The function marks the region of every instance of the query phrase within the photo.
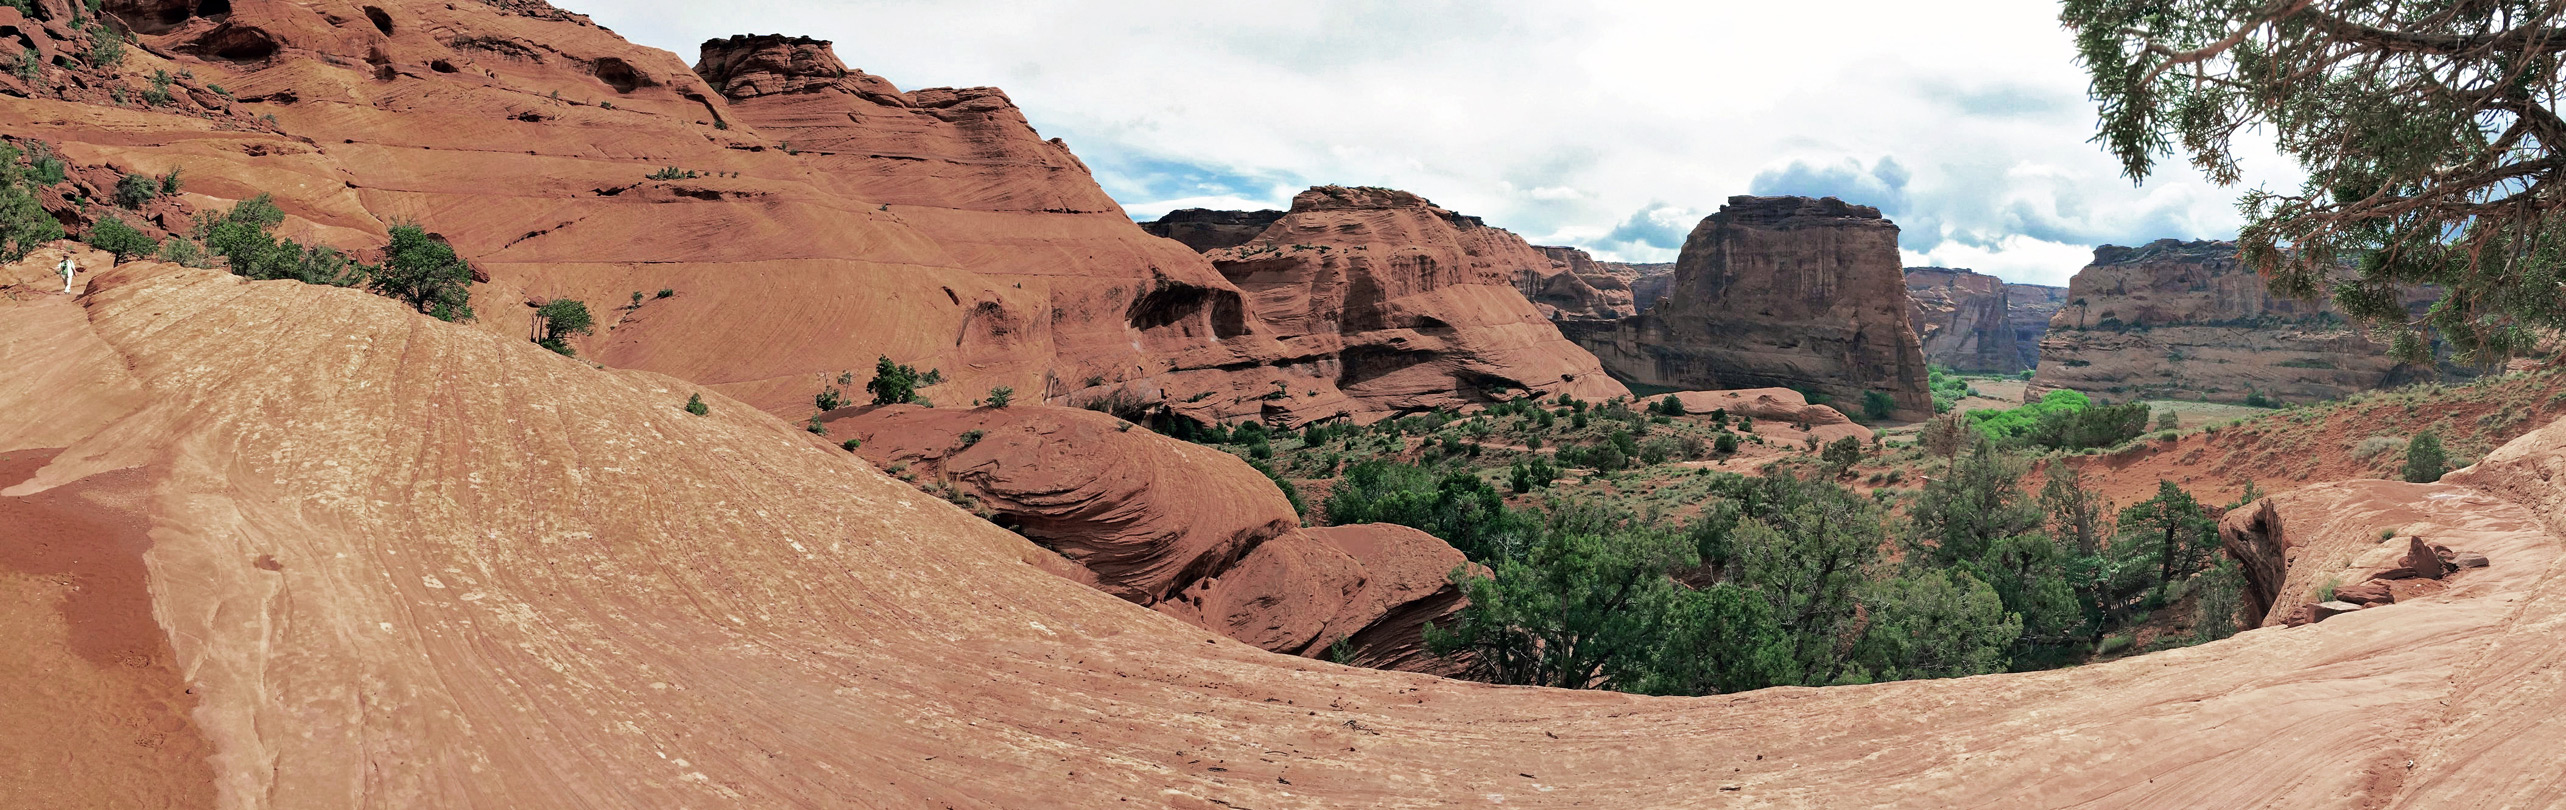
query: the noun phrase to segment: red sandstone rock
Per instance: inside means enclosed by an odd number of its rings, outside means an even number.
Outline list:
[[[823,419],[833,438],[857,438],[857,454],[930,492],[966,503],[1074,564],[1064,576],[1266,650],[1326,658],[1341,639],[1358,665],[1452,674],[1464,663],[1436,658],[1423,648],[1422,627],[1459,609],[1462,598],[1446,577],[1466,559],[1446,543],[1417,530],[1391,525],[1304,528],[1277,486],[1234,455],[1158,435],[1107,415],[1080,409],[1028,405],[969,409],[894,406],[841,409]]]
[[[1527,294],[1546,316],[1556,320],[1585,320],[1610,321],[1636,314],[1630,284],[1638,278],[1637,273],[1595,261],[1586,251],[1571,247],[1535,246],[1551,261],[1546,268],[1529,268],[1522,285]]]
[[[2537,807],[2566,787],[2566,681],[2536,676],[2566,652],[2562,546],[2552,530],[2566,426],[2522,438],[2437,485],[2367,483],[2392,500],[2349,502],[2338,533],[2329,510],[2290,514],[2299,577],[2377,540],[2365,514],[2508,561],[2366,616],[2062,670],[1682,699],[1472,684],[1273,655],[1048,574],[1027,561],[1050,553],[892,477],[785,421],[666,375],[593,367],[486,330],[432,322],[365,293],[145,264],[110,271],[81,299],[0,300],[0,348],[94,340],[139,392],[132,410],[50,439],[65,448],[24,479],[0,480],[0,499],[47,498],[150,531],[86,539],[140,559],[139,579],[84,590],[141,598],[170,651],[166,666],[83,663],[61,608],[76,592],[45,576],[0,576],[0,688],[79,700],[0,701],[1,756],[48,766],[0,771],[7,793],[95,806],[193,806],[145,789],[165,782],[281,808],[402,807],[790,806],[830,797],[884,807],[1488,805],[1654,807],[1699,804],[1702,763],[1718,763],[1736,801],[1813,806],[2298,806]],[[3,375],[0,414],[111,382]],[[202,757],[138,747],[123,717],[178,720],[161,742],[200,737]],[[0,536],[16,538],[36,505],[0,509]],[[680,408],[695,393],[713,405],[707,417]]]
[[[2362,583],[2340,586],[2335,589],[2334,594],[2336,601],[2346,602],[2358,605],[2386,604],[2395,601],[2389,584],[2382,580],[2374,579]]]
[[[1623,378],[1673,388],[1734,388],[1783,387],[1824,392],[1839,402],[1860,403],[1870,391],[1891,395],[1897,418],[1920,419],[1932,414],[1922,349],[1909,322],[1910,310],[1897,247],[1897,227],[1872,208],[1826,199],[1739,196],[1704,221],[1690,234],[1678,262],[1673,290],[1654,309],[1607,329],[1571,329],[1569,333]]]
[[[2449,573],[2452,569],[2442,558],[2435,548],[2423,541],[2421,537],[2408,537],[2409,547],[2402,566],[2413,571],[2417,577],[2428,579],[2440,579]]]
[[[1297,194],[1290,212],[1249,243],[1209,254],[1225,276],[1248,294],[1253,315],[1321,375],[1322,385],[1285,384],[1267,406],[1268,417],[1289,424],[1340,413],[1375,415],[1407,410],[1462,406],[1533,394],[1600,399],[1629,393],[1605,373],[1592,355],[1565,340],[1515,285],[1535,271],[1551,268],[1551,260],[1513,234],[1433,205],[1417,195],[1386,189],[1327,186]],[[1350,402],[1335,402],[1305,394],[1305,390],[1341,389]]]

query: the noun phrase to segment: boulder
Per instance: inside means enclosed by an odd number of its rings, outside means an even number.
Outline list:
[[[1690,234],[1677,260],[1673,289],[1649,312],[1610,324],[1568,328],[1569,334],[1623,379],[1677,389],[1789,388],[1821,392],[1852,408],[1874,391],[1892,397],[1894,418],[1921,419],[1932,415],[1923,350],[1910,323],[1911,310],[1897,246],[1897,226],[1874,209],[1828,198],[1738,196],[1701,222]]]
[[[1827,443],[1847,436],[1867,442],[1873,437],[1873,431],[1854,422],[1832,406],[1809,404],[1799,392],[1782,387],[1723,391],[1688,391],[1672,393],[1688,414],[1708,414],[1722,410],[1732,416],[1807,426],[1806,433]]]
[[[2408,536],[2409,550],[2403,559],[2403,567],[2413,571],[2417,577],[2428,579],[2440,579],[2452,570],[2444,560],[2439,550],[2427,543],[2419,536]]]
[[[2393,603],[2394,597],[2387,582],[2377,579],[2356,584],[2340,586],[2334,590],[2335,601],[2364,605]]]

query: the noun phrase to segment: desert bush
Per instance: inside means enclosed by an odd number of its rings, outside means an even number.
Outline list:
[[[2403,451],[2407,444],[2407,440],[2401,437],[2381,435],[2375,435],[2360,440],[2352,449],[2353,456],[2366,461],[2386,453]]]
[[[113,253],[119,262],[128,261],[136,257],[148,255],[159,249],[158,242],[119,218],[110,216],[102,219],[83,235],[83,241],[90,246]]]
[[[2403,477],[2406,481],[2416,483],[2436,483],[2448,469],[2448,459],[2442,444],[2436,432],[2428,429],[2413,437],[2407,444]]]

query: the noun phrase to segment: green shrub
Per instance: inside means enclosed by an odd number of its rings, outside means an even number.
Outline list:
[[[692,415],[704,416],[709,414],[709,405],[702,400],[700,393],[690,394],[689,400],[684,406],[684,410]]]
[[[160,247],[158,242],[118,217],[106,217],[91,227],[82,240],[90,246],[113,253],[119,262],[128,261],[136,257],[149,255]]]
[[[1008,408],[1012,402],[1013,390],[1011,386],[995,386],[990,390],[986,399],[987,406],[993,408]]]
[[[875,405],[910,404],[920,401],[916,390],[927,383],[927,376],[910,366],[893,362],[886,356],[878,356],[875,377],[866,384],[866,390],[871,394]]]
[[[40,245],[63,238],[64,232],[59,221],[43,209],[34,194],[36,187],[30,172],[18,164],[19,151],[12,147],[0,145],[0,261],[17,261]]]
[[[122,36],[112,28],[102,24],[93,24],[87,29],[92,39],[91,44],[85,53],[86,61],[95,66],[110,69],[120,66],[124,60],[126,48]]]
[[[2406,461],[2403,471],[2403,480],[2416,483],[2436,483],[2447,471],[2448,458],[2436,432],[2428,429],[2417,434],[2408,442],[2406,450]]]
[[[160,183],[152,177],[137,173],[127,173],[119,181],[114,192],[117,204],[128,209],[138,209],[159,195]]]
[[[1865,391],[1863,397],[1862,411],[1866,418],[1874,422],[1888,419],[1894,412],[1896,403],[1893,396],[1884,391]]]
[[[358,264],[332,248],[305,245],[274,237],[272,231],[285,217],[266,194],[240,203],[220,216],[200,211],[194,227],[210,252],[225,259],[232,273],[258,280],[285,279],[335,286],[355,286],[377,271],[374,267]],[[163,244],[164,252],[189,249]]]

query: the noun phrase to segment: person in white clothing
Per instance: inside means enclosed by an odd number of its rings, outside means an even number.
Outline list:
[[[63,291],[66,295],[72,292],[73,280],[78,268],[75,262],[69,255],[65,255],[58,266],[58,271],[64,276],[65,286]]]

